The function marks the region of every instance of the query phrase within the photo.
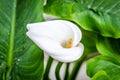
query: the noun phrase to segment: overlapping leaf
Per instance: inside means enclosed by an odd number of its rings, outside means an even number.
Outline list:
[[[87,64],[87,74],[91,77],[93,77],[92,80],[103,80],[101,79],[106,80],[119,80],[120,78],[119,73],[120,75],[120,61],[114,57],[108,56],[99,56],[97,57],[96,57],[92,59],[89,60]],[[100,70],[104,71],[104,75],[103,72],[98,74],[98,72],[102,71]]]
[[[76,22],[78,24],[83,28],[86,30],[97,32],[104,36],[118,38],[120,38],[120,25],[119,27],[120,19],[120,14],[119,16],[120,10],[120,1],[118,0],[61,0],[63,1],[59,0],[46,0],[48,1],[46,6],[45,7],[45,12],[51,14],[61,17],[65,19],[71,20]]]
[[[43,20],[42,15],[43,4],[43,0],[34,0],[36,1],[30,0],[0,0],[0,80],[39,80],[42,78],[43,72],[43,52],[35,45],[33,43],[26,35],[26,24],[33,22],[41,21]]]
[[[101,70],[97,72],[91,79],[92,80],[110,80],[110,79],[106,73],[105,71]]]
[[[99,35],[98,37],[97,35],[97,39],[96,43],[97,49],[100,53],[100,54],[108,56],[113,56],[117,58],[119,61],[120,57],[120,38],[118,39],[116,39],[108,37],[104,37]]]
[[[120,54],[120,48],[119,50],[120,46],[120,39],[116,39],[108,37],[104,37],[99,35],[97,37],[97,43],[96,41],[97,48],[100,53],[101,54],[104,56],[99,56],[92,59],[88,61],[87,66],[87,71],[89,76],[94,78],[93,80],[100,80],[96,77],[102,76],[100,75],[102,74],[97,74],[97,76],[95,74],[101,70],[103,70],[107,73],[105,74],[109,76],[107,77],[111,80],[119,80],[120,78],[119,76],[120,72],[120,56],[119,52]],[[94,77],[93,76],[94,74]]]

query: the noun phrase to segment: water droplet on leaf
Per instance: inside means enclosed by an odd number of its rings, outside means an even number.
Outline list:
[[[22,61],[19,59],[17,59],[17,61]]]

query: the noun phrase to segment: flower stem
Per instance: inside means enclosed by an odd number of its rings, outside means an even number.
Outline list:
[[[66,69],[65,73],[64,80],[68,80],[69,74],[69,64],[71,63],[67,63]]]
[[[50,70],[53,60],[53,58],[49,57],[47,65],[44,73],[43,80],[49,80],[49,74]]]
[[[55,72],[55,75],[57,80],[61,80],[59,72],[60,72],[60,69],[63,63],[62,62],[58,62]]]
[[[86,57],[84,54],[75,64],[75,66],[74,66],[69,78],[69,80],[75,80],[76,77],[80,68]]]

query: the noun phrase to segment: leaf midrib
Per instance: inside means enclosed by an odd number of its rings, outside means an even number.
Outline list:
[[[12,66],[13,56],[14,42],[15,32],[15,28],[16,14],[16,7],[17,1],[15,0],[13,6],[13,10],[11,22],[10,28],[11,27],[10,33],[10,37],[9,48],[8,57],[7,66],[10,67]]]

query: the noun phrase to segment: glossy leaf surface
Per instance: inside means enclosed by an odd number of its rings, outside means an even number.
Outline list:
[[[43,52],[26,36],[26,30],[27,32],[26,25],[27,24],[32,22],[36,22],[44,20],[43,19],[42,14],[43,10],[43,0],[34,0],[36,1],[30,0],[0,0],[0,80],[39,80],[42,78],[44,66],[43,65]]]
[[[103,78],[103,80],[107,80],[111,79],[109,80],[119,80],[120,78],[119,73],[120,75],[120,61],[115,58],[116,57],[104,56],[98,56],[94,58],[89,60],[87,64],[87,74],[91,77],[93,77],[93,80],[100,80],[98,79],[102,80],[102,79],[99,78],[102,78]],[[104,75],[103,72],[98,74],[97,72],[100,71],[103,70],[104,71]],[[96,77],[98,77],[100,76],[102,77],[98,78]]]
[[[104,36],[118,38],[120,38],[120,24],[119,26],[120,21],[120,17],[119,12],[120,14],[120,1],[118,0],[61,0],[63,1],[59,0],[47,0],[47,5],[45,7],[45,12],[51,14],[61,17],[62,17],[62,19],[72,20],[73,21],[78,24],[84,29],[89,31],[93,31],[98,33]]]
[[[109,56],[113,56],[119,59],[120,59],[120,38],[118,39],[111,38],[107,37],[104,37],[99,35],[98,34],[96,43],[97,49],[100,53],[100,54]]]

